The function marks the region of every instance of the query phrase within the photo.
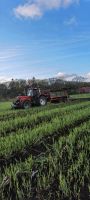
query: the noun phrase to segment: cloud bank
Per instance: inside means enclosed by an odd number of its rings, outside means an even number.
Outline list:
[[[90,82],[90,72],[89,72],[86,74],[81,75],[75,74],[67,74],[64,72],[57,72],[59,73],[55,75],[57,76],[54,77],[59,78],[65,81],[77,81],[84,82],[82,81],[86,82]]]
[[[84,82],[82,81],[86,82],[90,82],[90,72],[89,72],[85,74],[80,75],[76,74],[68,74],[64,72],[59,72],[54,76],[56,79],[60,79],[66,81],[71,81]],[[11,81],[12,77],[13,76],[9,77],[11,76],[0,75],[0,85],[2,83]],[[18,78],[19,79],[29,79],[27,78],[23,75],[22,78],[20,77],[21,78],[17,77],[13,77],[16,79]],[[45,76],[44,78],[46,78]],[[42,77],[41,79],[43,79]]]
[[[28,17],[32,19],[37,18],[38,18],[42,17],[45,12],[49,10],[58,9],[62,7],[64,8],[69,6],[73,4],[79,4],[79,1],[81,0],[31,0],[33,1],[29,0],[28,1],[28,2],[22,5],[17,6],[14,10],[14,12],[17,17],[21,17],[28,18]]]
[[[3,83],[11,81],[11,78],[7,76],[0,76],[0,84]]]

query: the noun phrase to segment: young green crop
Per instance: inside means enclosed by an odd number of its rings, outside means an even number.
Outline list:
[[[72,113],[61,116],[61,115],[52,119],[51,122],[46,123],[46,122],[36,128],[32,130],[22,130],[24,131],[20,133],[22,134],[11,135],[5,138],[1,138],[0,143],[0,157],[3,156],[5,160],[5,157],[12,155],[13,152],[22,151],[27,146],[29,146],[29,148],[38,141],[40,141],[42,138],[47,136],[48,135],[52,135],[52,137],[55,132],[61,132],[59,131],[63,129],[63,135],[64,133],[65,135],[64,130],[66,131],[66,127],[68,129],[71,125],[71,127],[76,125],[75,124],[79,122],[89,118],[90,116],[90,111],[87,107],[86,109],[82,109],[78,111],[77,110],[72,112]]]
[[[37,113],[36,114],[41,111],[54,109],[55,108],[62,107],[60,108],[65,107],[67,107],[65,106],[76,104],[76,103],[72,102],[67,102],[67,104],[63,103],[53,104],[48,103],[46,106],[33,107],[29,109],[26,110],[22,109],[17,110],[19,109],[15,110],[7,110],[1,111],[0,109],[0,121],[3,121],[17,118],[19,115],[19,117],[23,117],[27,115],[27,114],[31,114],[30,115]],[[81,103],[79,102],[78,102],[79,105]]]
[[[72,110],[77,110],[82,108],[82,109],[89,106],[90,104],[90,102],[85,102],[87,103],[75,104],[77,105],[68,106],[64,108],[56,108],[49,110],[45,110],[40,112],[36,114],[31,114],[33,115],[28,114],[24,117],[20,118],[22,117],[17,117],[16,119],[7,121],[0,123],[0,134],[1,136],[5,136],[11,133],[11,132],[15,132],[19,129],[27,128],[25,127],[32,128],[36,126],[34,125],[40,125],[38,124],[44,121],[49,121],[54,117],[60,115],[58,114],[63,115],[67,113],[74,111]]]
[[[27,185],[31,185],[30,186],[27,191],[27,196],[29,193],[31,197],[32,195],[32,180],[31,178],[33,173],[33,169],[36,169],[36,180],[34,184],[34,191],[36,191],[36,195],[41,194],[43,198],[47,196],[43,196],[47,194],[48,194],[47,199],[49,199],[52,190],[52,196],[53,194],[54,193],[58,194],[58,198],[60,198],[60,194],[64,200],[65,197],[68,197],[68,199],[73,199],[71,198],[79,199],[80,197],[80,191],[83,186],[85,182],[85,177],[87,177],[88,181],[88,185],[89,183],[89,160],[87,159],[90,142],[90,138],[88,134],[90,133],[90,121],[88,122],[83,124],[79,127],[75,128],[71,131],[70,132],[68,136],[66,136],[60,137],[59,141],[55,143],[52,147],[53,151],[47,155],[40,158],[36,158],[36,160],[30,156],[24,163],[22,162],[19,163],[14,166],[12,165],[8,168],[6,168],[4,176],[8,176],[13,178],[14,179],[14,183],[16,194],[21,194],[21,199],[24,192],[25,191],[20,189],[23,187],[26,188]],[[57,181],[58,185],[54,192],[53,184]],[[21,187],[19,181],[18,174],[21,174],[21,178],[22,182]],[[27,182],[26,177],[24,172],[27,172],[28,176]],[[79,151],[77,155],[77,146],[80,150],[80,153]],[[12,181],[10,187],[13,188]],[[82,143],[84,144],[83,149],[82,147]],[[28,184],[23,184],[25,183],[25,180]],[[35,190],[35,187],[37,187],[37,190]],[[84,166],[83,168],[81,167]],[[18,185],[19,187],[16,186]],[[60,192],[62,191],[63,193]]]
[[[41,111],[47,110],[50,109],[48,110],[52,109],[57,108],[61,106],[67,106],[67,103],[66,105],[64,104],[48,104],[47,106],[41,107],[43,106],[39,107],[33,107],[29,109],[25,110],[23,109],[11,110],[0,112],[0,121],[3,121],[17,118],[19,115],[19,117],[23,117],[29,114],[32,115],[30,114],[35,114],[36,112],[36,114]]]
[[[66,198],[69,200],[73,199],[82,200],[83,191],[87,190],[85,198],[88,199],[89,193],[90,183],[89,179],[90,173],[89,163],[90,153],[90,108],[90,102],[86,102],[74,105],[68,105],[64,108],[57,107],[50,107],[49,111],[49,106],[45,108],[35,108],[35,111],[32,109],[28,111],[14,111],[12,115],[14,120],[6,120],[6,123],[0,121],[0,126],[5,125],[5,129],[1,129],[6,136],[0,138],[0,152],[1,172],[3,173],[0,177],[0,196],[1,200],[5,200],[17,198],[15,200],[35,199],[42,199],[47,200],[55,199],[59,200],[59,199],[63,200]],[[23,117],[18,117],[19,112],[21,112]],[[44,146],[44,151],[38,148]],[[12,133],[12,124],[15,129]],[[33,152],[38,151],[36,154]],[[10,134],[6,131],[10,131]],[[12,160],[14,161],[12,164]]]

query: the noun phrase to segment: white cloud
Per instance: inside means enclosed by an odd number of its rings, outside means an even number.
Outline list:
[[[86,74],[86,77],[90,78],[90,72]]]
[[[65,77],[65,73],[63,72],[59,72],[56,76],[56,77],[63,78]]]
[[[31,19],[42,16],[42,12],[38,6],[34,4],[30,5],[26,4],[23,6],[18,6],[16,10],[15,8],[15,13],[17,17],[18,15],[18,17],[20,16],[27,17],[25,18],[30,17],[33,18]]]
[[[90,72],[86,74],[85,75],[85,76],[88,82],[90,82]]]
[[[59,78],[63,80],[68,81],[76,80],[81,81],[90,82],[90,72],[86,74],[81,75],[73,74],[67,74],[63,72],[58,72],[56,76],[54,77]]]
[[[54,9],[60,7],[62,2],[61,0],[48,0],[50,1],[46,0],[36,0],[36,4],[40,7],[44,9]]]
[[[80,0],[63,0],[63,6],[67,7],[68,6],[75,3],[78,4],[79,4]]]
[[[29,17],[33,19],[34,18],[40,17],[46,12],[44,11],[55,9],[57,9],[61,7],[66,7],[70,6],[70,5],[75,3],[78,4],[80,0],[34,0],[30,1],[28,0],[28,3],[26,3],[22,5],[20,5],[14,9],[14,12],[16,16],[21,17],[25,17],[25,18]]]
[[[11,81],[11,78],[6,76],[0,76],[0,83],[2,83],[6,82]]]
[[[69,26],[76,26],[78,24],[77,20],[75,16],[72,17],[68,19],[69,20],[64,21],[64,25]]]
[[[67,81],[71,81],[76,75],[77,74],[67,74],[63,72],[59,72],[56,76],[56,77]]]

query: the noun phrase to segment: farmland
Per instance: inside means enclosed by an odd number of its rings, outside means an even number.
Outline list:
[[[43,107],[35,107],[28,110],[9,110],[10,102],[2,103],[0,105],[0,173],[0,199],[3,200],[66,200],[89,200],[90,196],[90,160],[89,162],[90,156],[90,101],[86,101],[84,102],[78,102],[55,104],[49,104]]]
[[[82,94],[78,94],[70,95],[70,97],[75,98],[82,98],[80,99],[85,98],[90,98],[90,93],[84,93]]]

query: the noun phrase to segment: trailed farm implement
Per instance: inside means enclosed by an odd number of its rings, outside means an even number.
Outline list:
[[[30,106],[36,105],[44,106],[48,103],[46,102],[52,102],[50,103],[57,102],[66,102],[68,100],[68,96],[67,91],[59,91],[53,92],[47,91],[43,91],[37,88],[31,88],[27,90],[27,94],[24,96],[20,96],[16,97],[16,98],[12,105],[12,108],[22,108],[26,109],[32,107]]]

